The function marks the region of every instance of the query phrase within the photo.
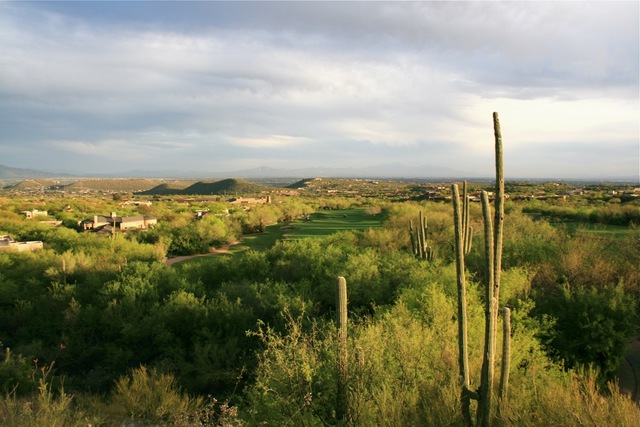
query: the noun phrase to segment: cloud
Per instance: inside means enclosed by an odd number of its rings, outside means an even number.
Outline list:
[[[298,146],[301,144],[308,142],[308,138],[293,137],[286,135],[269,135],[263,138],[230,138],[230,140],[233,144],[253,148],[283,148],[293,146]]]
[[[275,163],[317,166],[329,162],[377,164],[393,160],[420,163],[419,158],[471,168],[491,159],[491,111],[500,111],[509,144],[524,158],[512,160],[524,166],[531,154],[520,148],[547,150],[563,144],[584,144],[583,171],[590,174],[603,157],[594,150],[599,142],[626,149],[638,138],[638,4],[633,2],[226,2],[95,2],[0,3],[0,39],[10,41],[0,45],[0,154],[17,166],[38,167],[25,152],[47,146],[50,161],[62,167],[69,158],[95,157],[112,147],[125,154],[118,159],[122,166],[179,164],[196,169],[197,165]],[[626,161],[621,173],[634,174],[638,169]],[[97,166],[108,172],[113,163]],[[626,157],[638,160],[637,151]],[[19,142],[25,150],[14,149]]]

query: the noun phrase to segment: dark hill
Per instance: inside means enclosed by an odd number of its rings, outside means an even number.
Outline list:
[[[183,194],[185,189],[190,186],[194,184],[194,181],[173,181],[163,183],[139,194],[142,195],[168,195]]]
[[[310,185],[309,184],[315,181],[319,180],[319,178],[306,178],[288,185],[286,188],[297,189],[306,188]]]
[[[268,187],[259,184],[237,179],[226,179],[221,181],[209,182],[198,182],[182,190],[181,194],[206,195],[225,195],[248,194],[259,193],[268,189]]]

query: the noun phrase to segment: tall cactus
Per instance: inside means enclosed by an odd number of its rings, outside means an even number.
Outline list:
[[[413,254],[418,258],[432,261],[434,257],[434,251],[432,247],[428,245],[428,228],[427,217],[420,210],[419,217],[419,223],[418,227],[414,229],[413,225],[413,221],[410,220],[409,225],[409,230]]]
[[[465,267],[464,262],[464,248],[461,211],[460,206],[458,184],[452,184],[454,218],[455,230],[455,246],[458,300],[458,333],[459,355],[459,376],[462,388],[461,397],[461,411],[466,425],[471,426],[472,422],[470,410],[470,402],[471,398],[470,391],[469,365],[468,358],[468,343],[466,301]]]
[[[347,286],[345,277],[337,277],[337,295],[336,314],[338,338],[337,372],[337,388],[336,411],[336,419],[339,421],[346,421],[348,413],[348,396],[347,392],[348,370],[347,328],[347,323],[348,319],[347,312]]]
[[[493,366],[495,357],[497,314],[499,303],[501,272],[504,208],[504,180],[502,140],[498,112],[493,112],[493,118],[495,145],[495,159],[496,173],[495,196],[495,216],[493,233],[485,233],[485,242],[493,240],[492,244],[486,243],[487,253],[487,259],[493,258],[492,266],[487,261],[486,296],[485,300],[486,310],[485,357],[483,363],[483,377],[486,370],[486,382],[481,383],[480,394],[480,402],[478,408],[478,424],[484,427],[489,426],[491,417],[492,392],[493,384]],[[487,194],[483,192],[483,211],[486,203],[485,223],[490,222],[490,211]],[[503,354],[503,367],[505,362]]]
[[[484,426],[488,425],[491,409],[494,371],[496,330],[494,314],[496,310],[497,302],[494,296],[494,270],[495,266],[494,257],[494,249],[493,232],[491,218],[491,210],[487,191],[482,191],[481,195],[483,215],[485,230],[485,267],[486,271],[485,278],[485,327],[484,356],[481,375],[480,396],[480,400],[478,414],[478,425]]]
[[[504,181],[503,158],[502,138],[498,113],[494,111],[493,116],[495,143],[495,163],[496,171],[495,198],[494,243],[495,259],[493,287],[494,285],[493,298],[499,302],[499,297],[501,278],[501,267],[502,257],[503,235],[504,209]],[[497,310],[494,314],[497,318]]]
[[[462,221],[463,233],[464,251],[465,255],[470,254],[472,246],[473,232],[473,227],[470,226],[469,203],[469,199],[467,191],[467,183],[466,179],[463,183],[463,194]]]
[[[413,226],[413,222],[411,219],[409,222],[409,232],[410,236],[412,253],[417,257],[418,246],[416,232],[415,234]]]
[[[503,346],[502,351],[503,355],[501,376],[499,398],[502,406],[506,400],[508,392],[509,375],[510,367],[510,337],[511,333],[510,310],[508,307],[503,307]]]
[[[490,425],[494,370],[496,339],[497,311],[499,304],[500,279],[504,209],[504,185],[501,132],[497,113],[493,113],[496,163],[496,183],[495,218],[493,227],[491,221],[491,211],[487,192],[482,191],[482,206],[485,229],[485,266],[486,270],[485,297],[485,331],[484,354],[480,387],[476,393],[469,390],[468,356],[466,330],[466,298],[464,286],[464,259],[469,219],[468,208],[468,199],[466,193],[466,181],[464,185],[464,202],[463,214],[460,213],[460,197],[457,184],[452,184],[455,234],[455,248],[458,289],[459,345],[459,359],[462,388],[461,398],[462,414],[465,425],[472,426],[473,422],[470,415],[470,399],[478,399],[477,424],[486,427]],[[503,366],[500,389],[500,399],[505,399],[508,388],[509,356],[509,333],[505,332],[505,339],[507,343],[503,349]],[[508,308],[505,312],[505,322],[510,321]]]

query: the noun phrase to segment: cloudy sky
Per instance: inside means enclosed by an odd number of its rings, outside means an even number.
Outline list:
[[[221,171],[255,168],[366,167],[391,163],[412,166],[439,166],[491,176],[493,168],[492,111],[500,112],[507,177],[630,177],[640,180],[639,33],[639,2],[262,2],[0,2],[0,164],[13,167],[91,173],[123,172],[132,170]]]

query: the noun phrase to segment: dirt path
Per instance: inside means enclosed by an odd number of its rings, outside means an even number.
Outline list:
[[[618,374],[620,389],[623,393],[629,394],[636,403],[640,405],[640,337],[636,337],[628,344],[623,362],[618,369]]]
[[[171,266],[177,263],[191,259],[216,255],[229,252],[229,248],[233,245],[240,243],[239,241],[234,241],[234,242],[223,245],[217,248],[213,249],[209,253],[192,255],[186,256],[180,256],[166,259],[164,263],[168,266]]]

